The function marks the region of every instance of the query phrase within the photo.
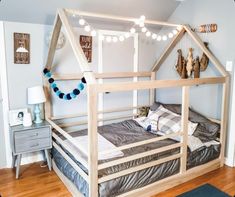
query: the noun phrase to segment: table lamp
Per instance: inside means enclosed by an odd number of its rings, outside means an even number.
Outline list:
[[[31,104],[35,105],[34,114],[35,114],[35,118],[34,122],[37,123],[35,124],[42,123],[41,114],[40,107],[39,109],[39,104],[43,103],[47,100],[46,99],[43,88],[42,86],[34,86],[36,87],[32,87],[28,88],[28,104],[30,104],[31,106]]]

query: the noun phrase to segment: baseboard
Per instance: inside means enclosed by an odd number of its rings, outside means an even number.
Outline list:
[[[225,165],[232,167],[235,167],[233,160],[229,159],[226,157],[225,158]]]

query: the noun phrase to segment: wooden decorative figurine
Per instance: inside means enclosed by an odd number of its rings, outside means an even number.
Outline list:
[[[187,63],[185,59],[183,62],[182,72],[181,73],[181,77],[182,79],[186,79],[188,77],[187,74],[186,65]]]
[[[183,50],[179,49],[176,51],[178,52],[178,56],[177,63],[175,67],[179,75],[181,76],[183,66],[184,58],[182,55],[182,51]]]
[[[193,69],[193,48],[189,48],[189,52],[187,58],[187,67],[186,65],[187,72],[187,76],[190,77],[192,73]]]
[[[194,78],[200,78],[200,65],[199,58],[197,55],[194,65]]]
[[[200,60],[200,71],[205,71],[206,70],[209,63],[209,59],[204,52],[203,52],[202,56]],[[206,42],[204,42],[204,44],[208,49],[208,43]]]

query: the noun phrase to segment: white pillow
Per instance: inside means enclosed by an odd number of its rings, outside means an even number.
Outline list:
[[[165,108],[161,105],[155,110],[157,111],[151,111],[150,109],[148,116],[149,119],[157,121],[157,130],[158,130],[165,133],[166,134],[179,132],[181,129],[181,116]],[[196,129],[198,125],[198,123],[194,123],[190,121],[188,121],[188,135],[192,135]]]

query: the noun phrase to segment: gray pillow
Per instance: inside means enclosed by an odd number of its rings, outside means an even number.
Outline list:
[[[209,119],[189,108],[189,120],[195,123],[199,123],[193,135],[196,137],[198,137],[201,141],[205,142],[209,141],[214,140],[216,139],[220,130],[220,125],[216,123],[209,120]],[[167,109],[173,112],[181,115],[181,104],[164,104],[159,102],[155,102],[150,108],[153,112],[154,111],[161,105]]]

